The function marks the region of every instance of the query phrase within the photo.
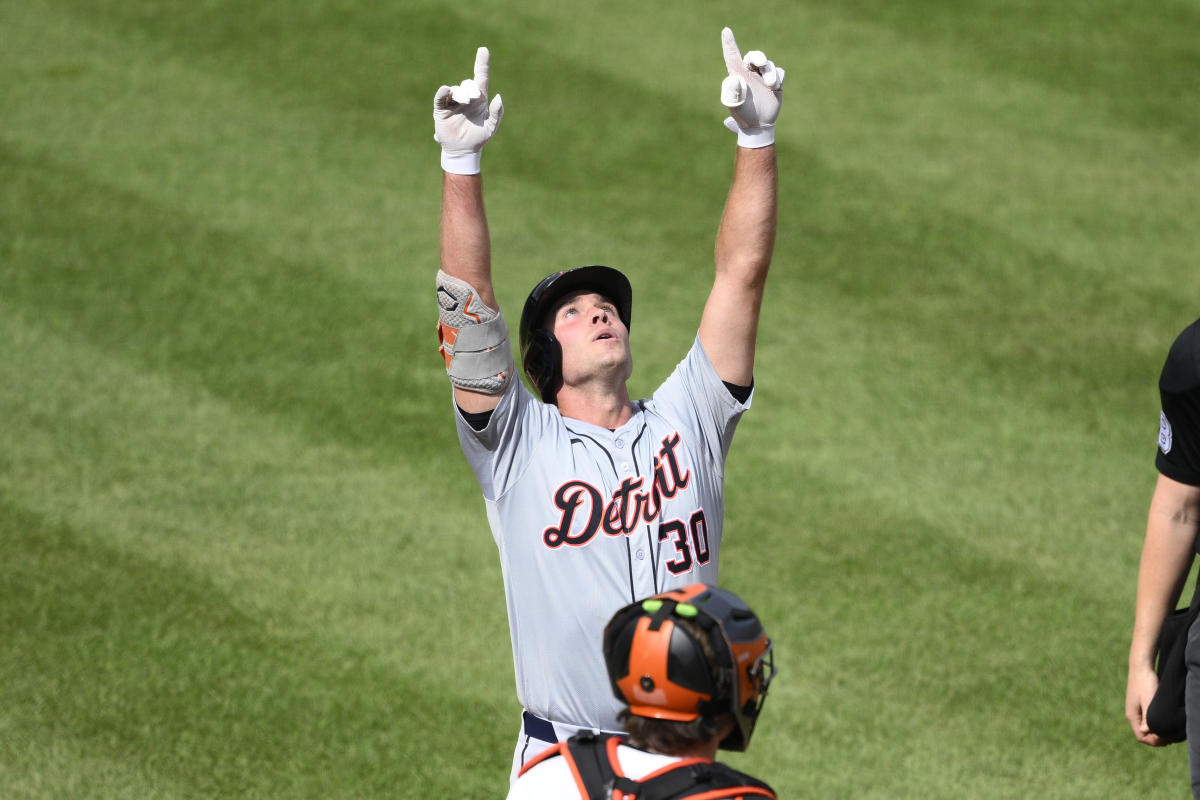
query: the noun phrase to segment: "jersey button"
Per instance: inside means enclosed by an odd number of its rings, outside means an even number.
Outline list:
[[[644,560],[645,556],[645,551],[642,549],[638,549],[635,554],[636,558],[639,560]]]
[[[623,448],[624,444],[623,440],[618,438],[615,442],[615,447],[619,449]]]
[[[620,466],[621,470],[625,472],[629,472],[630,468],[630,466],[628,462],[622,462]]]

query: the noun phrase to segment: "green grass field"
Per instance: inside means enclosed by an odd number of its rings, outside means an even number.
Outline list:
[[[1157,373],[1174,334],[1199,316],[1200,6],[1189,0],[1143,6],[1114,0],[858,0],[758,4],[481,2],[16,0],[0,4],[0,798],[502,798],[518,719],[498,563],[477,489],[457,446],[433,325],[440,172],[429,109],[436,86],[469,77],[475,46],[487,44],[507,115],[484,160],[498,292],[511,320],[537,277],[562,266],[601,262],[624,268],[635,284],[633,393],[647,395],[688,348],[711,277],[713,239],[732,165],[733,137],[720,126],[721,26],[788,69],[779,136],[781,228],[761,329],[755,406],[742,422],[730,461],[723,583],[749,599],[777,641],[779,675],[750,752],[727,759],[793,798],[1185,798],[1186,750],[1138,746],[1123,717],[1126,654],[1158,422]]]

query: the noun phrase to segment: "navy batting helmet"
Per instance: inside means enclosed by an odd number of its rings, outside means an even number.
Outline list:
[[[774,673],[773,646],[755,613],[735,593],[701,582],[630,604],[616,613],[604,632],[604,654],[613,692],[636,716],[683,722],[728,711],[735,721],[735,727],[718,745],[725,750],[746,750]],[[713,656],[710,661],[693,631],[676,620],[689,620],[706,633]]]
[[[619,318],[628,330],[631,322],[632,291],[630,283],[623,273],[609,266],[593,265],[558,271],[541,280],[527,298],[521,316],[519,334],[523,366],[526,376],[545,402],[552,403],[561,382],[561,349],[553,334],[544,324],[545,317],[559,299],[574,291],[590,291],[603,295],[615,304]]]

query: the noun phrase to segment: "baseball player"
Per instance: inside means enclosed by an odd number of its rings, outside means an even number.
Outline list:
[[[1159,684],[1153,662],[1164,615],[1175,606],[1192,562],[1200,529],[1200,319],[1180,333],[1171,347],[1159,378],[1161,409],[1156,467],[1159,473],[1150,506],[1139,571],[1134,628],[1131,641],[1125,712],[1137,740],[1152,746],[1166,744],[1147,725],[1146,712]],[[1188,637],[1186,660],[1188,667],[1186,696],[1187,732],[1193,796],[1200,800],[1200,682],[1200,646],[1194,626]]]
[[[490,54],[485,47],[477,51],[473,78],[437,90],[434,100],[435,138],[442,146],[441,268],[437,275],[440,348],[453,389],[454,415],[462,448],[480,485],[502,569],[519,701],[524,707],[511,776],[530,757],[580,730],[617,731],[617,710],[596,645],[611,612],[634,599],[699,581],[715,583],[722,541],[724,463],[738,420],[751,403],[756,330],[776,232],[777,182],[774,135],[784,73],[757,50],[743,56],[728,27],[721,34],[728,75],[721,84],[721,99],[730,112],[725,125],[738,136],[733,178],[716,241],[715,276],[692,348],[650,398],[632,401],[628,392],[633,293],[627,277],[615,268],[597,265],[557,271],[536,284],[521,312],[519,335],[524,371],[536,395],[515,378],[509,331],[493,292],[489,237],[480,176],[481,150],[500,125],[504,105],[498,93],[489,102]]]
[[[624,706],[620,715],[629,738],[583,732],[546,750],[530,761],[510,788],[508,800],[566,800],[599,797],[636,797],[644,800],[776,797],[768,785],[714,760],[719,749],[746,750],[774,674],[772,643],[757,617],[736,594],[714,586],[697,584],[665,592],[620,609],[604,631],[603,650],[612,692]]]

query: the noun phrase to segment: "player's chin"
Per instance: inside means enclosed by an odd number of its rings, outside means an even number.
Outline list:
[[[631,368],[632,364],[632,357],[628,347],[622,346],[612,348],[605,359],[606,363],[615,367],[626,367]]]
[[[615,357],[604,361],[598,365],[598,372],[605,374],[610,379],[614,379],[624,381],[628,381],[632,374],[632,361],[627,357]]]

